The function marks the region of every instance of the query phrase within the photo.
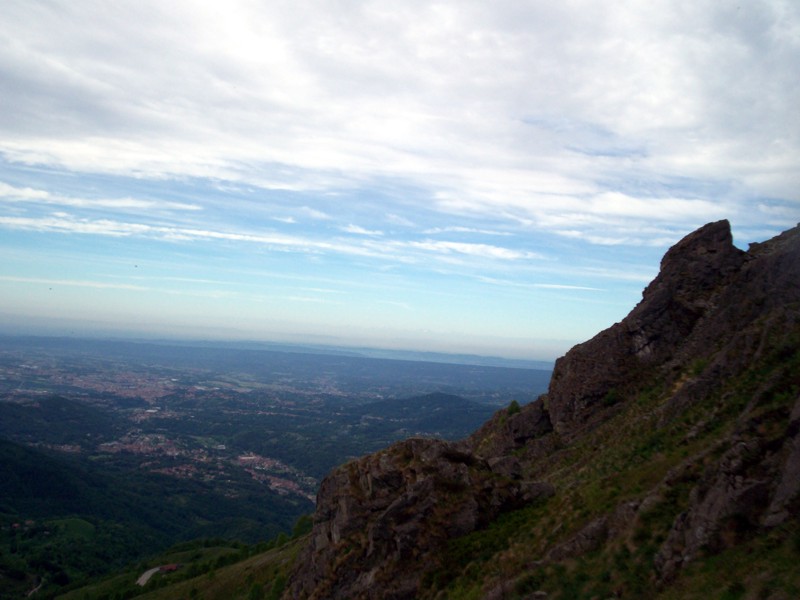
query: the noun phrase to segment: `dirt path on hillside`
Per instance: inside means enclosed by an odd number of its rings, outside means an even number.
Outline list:
[[[146,571],[137,579],[136,583],[140,586],[145,586],[151,577],[160,570],[160,566],[149,569]]]

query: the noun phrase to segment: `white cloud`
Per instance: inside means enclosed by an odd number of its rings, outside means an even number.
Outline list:
[[[594,291],[603,291],[602,289],[593,287],[572,285],[562,284],[549,284],[539,283],[537,284],[533,284],[533,288],[534,287],[545,289],[566,290]]]
[[[129,291],[138,291],[142,292],[151,291],[149,287],[132,284],[102,282],[100,281],[54,279],[25,277],[5,276],[0,274],[0,280],[8,282],[41,284],[51,286],[85,287],[101,289],[115,289]]]
[[[469,227],[459,226],[447,226],[445,227],[438,227],[427,229],[422,233],[433,235],[444,233],[463,233],[496,236],[511,236],[510,232],[499,231]]]
[[[0,181],[0,198],[4,200],[21,201],[46,201],[50,198],[50,194],[46,191],[33,189],[29,187],[23,188],[17,188]]]
[[[257,233],[246,231],[229,231],[125,222],[116,220],[77,218],[64,212],[41,217],[18,217],[0,216],[0,226],[9,229],[118,237],[143,237],[179,243],[186,242],[227,242],[262,245],[277,251],[308,253],[340,254],[349,256],[375,258],[395,263],[424,262],[433,259],[449,262],[448,257],[458,255],[497,261],[511,261],[542,258],[536,253],[486,244],[434,240],[418,241],[376,240],[374,235],[368,232],[366,239],[357,241],[309,237],[276,233]]]
[[[505,279],[501,279],[494,277],[481,276],[477,278],[483,282],[496,286],[511,287],[532,290],[539,289],[562,290],[602,292],[607,290],[600,288],[588,286],[567,284],[543,283],[533,283],[529,282]],[[562,276],[566,273],[562,270]]]
[[[106,219],[94,220],[83,219],[77,220],[63,214],[55,214],[48,217],[12,217],[0,216],[0,225],[7,228],[34,231],[50,231],[64,233],[91,234],[118,237],[122,237],[140,234],[146,234],[153,231],[152,227],[143,224],[125,223]]]
[[[541,255],[531,252],[522,251],[486,244],[445,241],[427,240],[428,241],[408,242],[407,246],[417,249],[421,249],[446,254],[460,254],[477,257],[507,260],[534,259],[540,259]]]
[[[306,206],[301,207],[301,212],[307,216],[313,219],[318,220],[330,220],[333,218],[325,212]]]
[[[373,236],[382,236],[383,232],[379,230],[370,230],[354,224],[349,224],[346,226],[341,228],[342,231],[358,235]]]
[[[149,200],[129,197],[115,198],[95,198],[91,199],[70,197],[55,195],[47,191],[34,189],[29,187],[19,188],[0,181],[0,201],[9,203],[22,202],[63,206],[67,207],[95,209],[109,209],[123,211],[147,211],[160,210],[198,211],[203,209],[197,204],[193,204],[178,202]]]
[[[398,225],[404,227],[413,227],[414,223],[409,219],[399,215],[391,213],[386,215],[385,219],[387,223]]]
[[[234,1],[224,5],[176,0],[167,4],[144,0],[104,4],[58,1],[47,3],[5,2],[0,10],[0,75],[7,83],[0,94],[0,151],[8,160],[80,171],[132,175],[144,178],[202,177],[286,191],[339,192],[366,189],[386,180],[421,190],[417,200],[394,199],[453,214],[489,215],[540,229],[568,227],[593,243],[648,244],[632,223],[696,224],[712,216],[741,214],[741,204],[778,200],[799,213],[800,91],[795,72],[800,59],[800,6],[787,0],[732,4],[701,0],[693,3],[620,1],[610,5],[587,1],[564,3],[407,2],[390,6],[377,0],[355,3]],[[592,226],[602,218],[622,229],[601,236]],[[329,211],[305,205],[305,217],[330,220]],[[699,192],[677,194],[668,188],[676,181]],[[124,208],[125,199],[112,199],[110,208]],[[731,198],[707,190],[737,190]],[[148,201],[128,199],[132,211]]]

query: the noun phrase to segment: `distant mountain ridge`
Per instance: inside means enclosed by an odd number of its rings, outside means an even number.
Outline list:
[[[658,277],[644,290],[642,301],[620,322],[571,350],[556,363],[548,393],[519,410],[502,409],[468,439],[453,443],[421,439],[408,440],[335,469],[321,484],[312,532],[295,565],[284,598],[333,599],[487,598],[706,598],[712,589],[728,598],[791,598],[800,596],[800,523],[800,226],[742,252],[734,247],[728,221],[718,221],[687,236],[665,254]]]

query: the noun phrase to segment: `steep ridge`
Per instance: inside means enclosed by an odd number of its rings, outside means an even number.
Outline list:
[[[644,290],[642,300],[625,319],[574,348],[557,361],[548,393],[520,409],[501,410],[468,439],[454,443],[420,439],[408,440],[333,470],[320,487],[312,534],[300,557],[284,598],[563,597],[638,597],[682,590],[676,597],[691,597],[692,585],[703,577],[695,566],[725,552],[733,565],[737,547],[757,556],[790,556],[788,576],[780,561],[770,558],[771,586],[800,592],[800,575],[791,575],[800,553],[800,327],[800,226],[744,252],[733,245],[728,221],[717,221],[689,235],[666,253],[657,278]],[[742,590],[768,591],[765,580],[739,572],[732,598]]]

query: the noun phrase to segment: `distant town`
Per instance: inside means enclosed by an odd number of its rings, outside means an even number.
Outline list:
[[[239,481],[243,475],[281,495],[294,495],[313,501],[321,474],[336,464],[410,435],[453,437],[465,436],[500,406],[514,400],[528,401],[543,390],[549,371],[306,354],[40,338],[10,338],[0,351],[0,410],[6,413],[0,432],[4,437],[41,449],[91,458],[95,463],[118,464],[172,477],[215,483],[223,495],[237,497]],[[381,401],[442,391],[463,397],[466,420],[425,421],[425,409],[407,417],[382,413]],[[62,404],[57,408],[44,406],[55,398]],[[58,410],[68,410],[67,418],[58,418]],[[437,407],[432,407],[428,417],[436,417]]]

